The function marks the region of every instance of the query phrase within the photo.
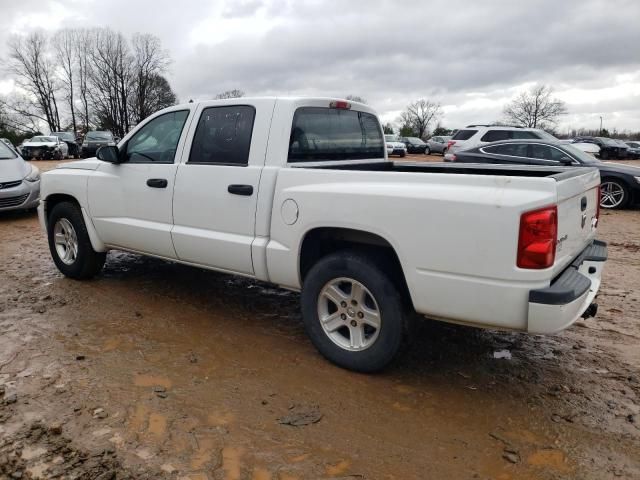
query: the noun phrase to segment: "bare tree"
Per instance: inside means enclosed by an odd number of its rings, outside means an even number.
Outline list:
[[[529,92],[523,92],[518,96],[504,108],[504,115],[508,121],[520,126],[534,128],[549,128],[556,124],[560,116],[567,114],[566,103],[553,97],[553,89],[545,85],[533,87]]]
[[[214,97],[217,99],[224,99],[239,98],[245,96],[245,92],[241,90],[237,89],[233,89],[218,94]]]
[[[56,60],[62,71],[61,76],[65,91],[71,115],[71,124],[75,136],[77,129],[75,109],[74,86],[74,80],[77,73],[76,66],[77,57],[76,56],[76,35],[74,31],[69,29],[63,29],[55,34],[52,42]]]
[[[39,131],[41,123],[46,122],[46,118],[41,115],[32,99],[28,98],[20,94],[12,93],[10,99],[6,97],[0,99],[0,114],[1,120],[0,122],[5,130],[13,130],[19,133],[30,133]]]
[[[441,116],[442,112],[440,104],[424,99],[420,99],[408,105],[405,111],[400,114],[401,131],[412,130],[417,137],[424,138],[432,121]]]
[[[168,84],[161,75],[166,69],[169,63],[169,56],[161,47],[160,39],[150,34],[135,34],[131,41],[133,58],[132,69],[131,107],[134,121],[138,123],[151,114],[159,109],[167,106],[166,88]],[[175,104],[175,94],[173,100],[171,104]],[[159,86],[165,90],[158,91]]]
[[[92,36],[89,30],[85,29],[75,30],[74,39],[74,52],[76,60],[77,68],[78,87],[80,98],[82,105],[82,109],[79,115],[81,119],[86,133],[89,129],[91,124],[90,120],[89,85],[89,57],[87,52],[91,49],[92,43]]]
[[[91,105],[95,113],[96,118],[101,127],[111,130],[116,136],[122,137],[128,132],[131,124],[131,117],[128,102],[128,93],[131,85],[132,59],[126,40],[122,34],[105,28],[92,31],[92,46],[88,53],[89,58],[88,71]]]
[[[346,101],[347,100],[365,104],[367,103],[366,99],[360,96],[350,94],[345,97]]]
[[[12,74],[18,86],[26,92],[28,96],[32,97],[35,108],[33,113],[40,119],[46,122],[52,132],[60,129],[60,117],[56,97],[55,66],[47,51],[47,39],[42,32],[35,32],[25,37],[15,36],[9,40],[9,57],[8,72]],[[15,106],[14,110],[21,110],[24,115],[30,114],[19,106]]]

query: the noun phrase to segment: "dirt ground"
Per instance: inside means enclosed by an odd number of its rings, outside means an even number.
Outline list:
[[[603,212],[599,237],[610,243],[597,318],[581,321],[557,337],[495,332],[425,321],[420,324],[409,350],[381,375],[359,375],[332,366],[317,353],[302,332],[297,294],[247,280],[120,252],[110,252],[103,275],[93,281],[79,282],[65,278],[55,269],[34,213],[0,214],[0,480],[26,478],[246,480],[339,479],[579,479],[640,478],[640,248],[640,210]],[[37,162],[45,170],[56,162]],[[511,358],[494,358],[505,350]]]

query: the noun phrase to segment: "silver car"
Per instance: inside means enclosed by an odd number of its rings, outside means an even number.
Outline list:
[[[437,153],[444,155],[447,149],[448,142],[451,138],[450,136],[432,136],[427,142],[427,148],[425,152],[426,154]]]
[[[37,207],[39,202],[40,192],[40,173],[38,168],[28,163],[19,155],[11,149],[4,143],[0,141],[0,212],[6,210],[29,209]]]

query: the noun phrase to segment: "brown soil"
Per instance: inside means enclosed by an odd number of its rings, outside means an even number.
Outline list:
[[[557,337],[491,332],[425,321],[418,326],[410,350],[381,375],[358,375],[330,365],[313,348],[301,328],[297,294],[248,280],[119,252],[110,252],[103,275],[93,281],[79,282],[62,277],[50,259],[46,242],[33,213],[0,214],[0,478],[154,478],[253,480],[342,478],[359,479],[561,479],[640,478],[640,291],[640,211],[603,212],[599,237],[611,243],[596,319],[581,321]],[[509,349],[512,359],[494,359],[493,352]]]

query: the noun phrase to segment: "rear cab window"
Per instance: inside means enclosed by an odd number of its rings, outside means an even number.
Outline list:
[[[383,159],[385,155],[385,142],[381,127],[376,116],[372,114],[353,110],[319,107],[301,107],[295,111],[289,143],[288,161],[293,163],[298,162],[309,162],[372,159]]]
[[[472,137],[472,136],[478,132],[478,130],[466,129],[462,130],[460,130],[454,134],[451,140],[467,140]]]

